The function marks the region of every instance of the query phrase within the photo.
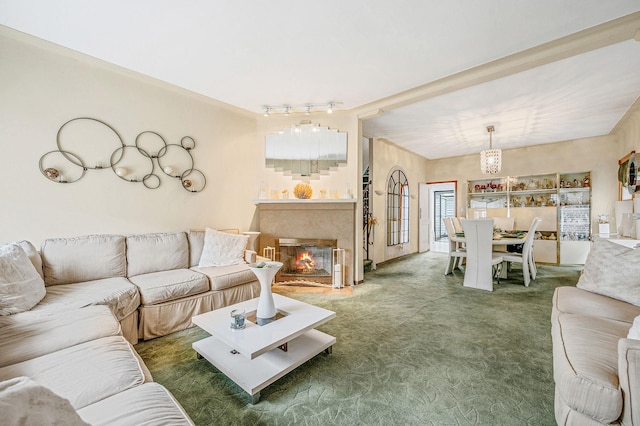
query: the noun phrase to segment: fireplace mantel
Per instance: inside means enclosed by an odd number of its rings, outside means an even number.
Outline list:
[[[355,236],[356,199],[258,199],[252,201],[258,206],[260,233],[260,255],[265,246],[275,247],[275,238],[324,239],[333,239],[337,241],[337,246],[346,250],[345,283],[348,285],[353,283],[353,254],[356,249]]]
[[[355,204],[357,199],[256,199],[251,201],[256,205],[265,204],[302,204],[300,205],[309,204],[323,204],[346,203],[350,203]]]

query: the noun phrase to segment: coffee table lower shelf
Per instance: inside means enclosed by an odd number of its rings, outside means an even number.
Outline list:
[[[192,347],[197,353],[208,361],[248,393],[252,404],[259,402],[260,391],[307,361],[323,351],[331,354],[332,346],[336,343],[336,338],[318,330],[312,329],[288,342],[287,351],[276,348],[257,357],[252,360],[244,356],[219,340],[212,336],[193,343]]]

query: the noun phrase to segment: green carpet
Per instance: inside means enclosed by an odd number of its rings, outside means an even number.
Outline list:
[[[335,425],[554,425],[553,405],[554,393],[550,328],[551,300],[554,288],[563,285],[573,285],[578,281],[579,267],[538,266],[538,279],[527,288],[522,285],[522,271],[518,266],[491,292],[464,288],[462,271],[443,277],[446,254],[424,253],[409,256],[381,266],[365,275],[365,283],[355,287],[353,295],[297,294],[289,296],[335,311],[338,317],[318,328],[338,338],[331,355],[321,354],[262,391],[260,403],[250,406],[246,393],[203,359],[197,360],[190,343],[208,335],[196,327],[136,345],[155,380],[167,387],[180,402],[197,425],[283,425],[288,424]]]

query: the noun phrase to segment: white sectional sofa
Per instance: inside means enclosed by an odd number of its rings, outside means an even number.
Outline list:
[[[555,290],[551,314],[553,350],[553,363],[555,386],[555,415],[558,425],[640,425],[640,265],[640,249],[631,249],[606,240],[596,240],[589,255],[582,275],[576,287],[560,287]]]
[[[0,308],[5,308],[5,315],[0,315],[0,407],[4,424],[84,424],[124,425],[155,424],[179,425],[192,423],[180,405],[166,389],[152,381],[151,375],[133,347],[139,338],[149,339],[190,327],[192,316],[258,296],[261,286],[247,266],[257,258],[255,252],[242,251],[245,261],[230,265],[199,267],[205,241],[205,231],[130,235],[95,235],[45,240],[39,252],[29,242],[12,243],[24,251],[44,283],[46,292],[41,301],[27,311],[6,315],[7,296],[0,292]],[[24,401],[37,401],[37,407],[47,407],[47,398],[60,398],[51,402],[49,417],[38,418],[38,409],[21,410]],[[66,414],[50,415],[67,404]]]

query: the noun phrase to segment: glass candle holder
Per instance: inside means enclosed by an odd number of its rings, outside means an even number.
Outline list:
[[[236,309],[231,311],[231,320],[230,325],[231,329],[236,330],[240,330],[245,328],[246,312],[242,309]]]

